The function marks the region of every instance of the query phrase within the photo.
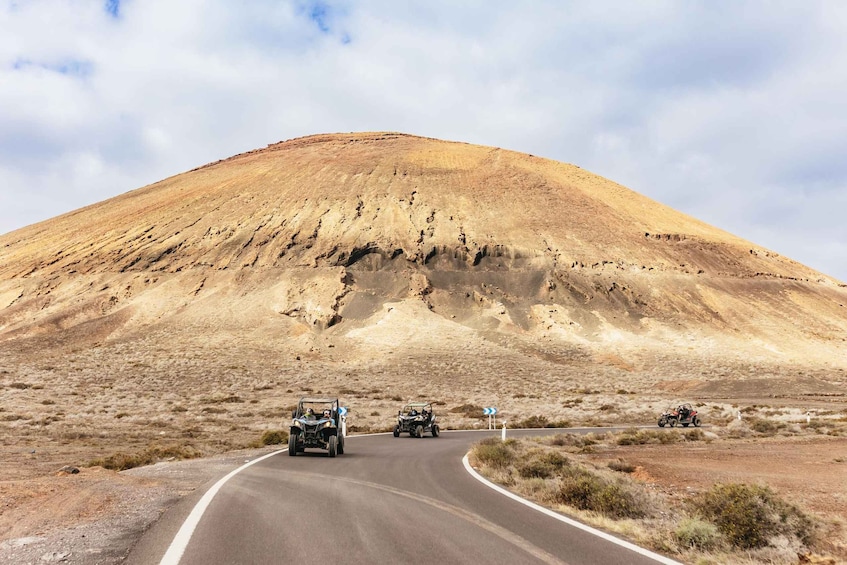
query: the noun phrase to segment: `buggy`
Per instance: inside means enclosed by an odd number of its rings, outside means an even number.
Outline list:
[[[696,410],[693,409],[691,405],[686,403],[674,408],[669,409],[661,415],[658,421],[658,427],[665,427],[666,424],[674,428],[677,424],[687,427],[692,424],[696,427],[701,426],[701,421]]]
[[[403,409],[398,412],[398,421],[393,431],[394,437],[399,437],[400,433],[409,433],[410,437],[415,437],[422,438],[425,432],[430,432],[433,437],[438,437],[440,431],[431,403],[423,402],[408,403]]]
[[[344,453],[344,436],[339,427],[339,402],[337,398],[307,398],[301,398],[292,414],[293,420],[290,429],[288,456],[294,456],[298,453],[304,452],[306,448],[317,448],[327,450],[329,458]]]

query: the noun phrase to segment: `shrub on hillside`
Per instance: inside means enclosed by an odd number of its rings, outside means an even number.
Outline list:
[[[263,446],[283,444],[287,443],[289,438],[289,432],[282,430],[267,430],[261,435],[260,442]]]
[[[621,481],[611,481],[601,476],[583,468],[572,468],[561,477],[561,482],[558,494],[558,502],[583,510],[594,511],[614,519],[643,517],[647,515],[647,506],[644,500],[634,492],[630,486]]]
[[[680,440],[680,435],[678,431],[642,430],[631,429],[623,432],[616,438],[616,443],[621,446],[630,445],[659,444],[666,444],[675,443]]]
[[[749,425],[752,430],[764,436],[772,436],[776,434],[780,427],[778,424],[770,420],[758,418],[754,418],[749,421]]]
[[[717,548],[721,542],[721,535],[717,527],[712,523],[696,518],[686,518],[677,527],[674,532],[674,536],[678,544],[683,547],[701,551],[710,551]]]
[[[766,486],[739,484],[719,484],[694,499],[691,503],[694,513],[714,524],[727,541],[735,547],[743,549],[754,549],[764,547],[770,544],[772,539],[778,536],[783,536],[796,539],[807,545],[811,542],[814,534],[814,522],[796,507],[784,501]]]
[[[511,427],[516,429],[539,428],[567,428],[571,426],[571,422],[567,420],[561,420],[551,421],[546,416],[540,415],[533,415],[512,424]]]
[[[459,413],[469,418],[481,418],[484,416],[483,411],[483,407],[477,405],[471,404],[464,404],[450,409],[449,410],[450,413]]]
[[[476,458],[481,464],[489,466],[493,468],[502,469],[507,467],[516,461],[517,457],[514,448],[514,440],[502,441],[498,438],[488,438],[478,443],[473,449],[473,453]]]
[[[525,456],[524,462],[518,465],[517,470],[518,474],[523,478],[536,478],[547,479],[556,475],[561,469],[570,465],[570,461],[563,455],[557,452],[552,451],[550,452],[536,452]]]
[[[607,464],[608,468],[614,471],[626,473],[633,473],[637,467],[621,459],[611,461]]]
[[[89,466],[99,466],[112,470],[121,471],[141,466],[152,464],[165,459],[188,459],[201,457],[203,453],[191,446],[154,446],[137,453],[131,454],[119,452],[112,455],[89,462]]]

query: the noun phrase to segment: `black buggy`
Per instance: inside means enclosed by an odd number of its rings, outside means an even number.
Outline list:
[[[400,433],[409,433],[411,437],[417,437],[422,438],[425,432],[431,432],[433,437],[438,437],[440,432],[431,403],[418,402],[407,404],[402,410],[398,412],[398,422],[393,431],[394,437],[399,437]]]
[[[290,428],[289,447],[288,454],[293,457],[299,452],[304,452],[306,448],[320,448],[328,451],[329,458],[344,453],[344,436],[339,427],[339,402],[337,398],[301,398],[293,414],[293,420]]]

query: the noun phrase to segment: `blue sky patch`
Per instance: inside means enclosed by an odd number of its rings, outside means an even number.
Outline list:
[[[118,18],[120,15],[120,0],[106,0],[104,8],[107,13],[114,18]]]
[[[300,12],[308,17],[308,18],[322,33],[327,34],[331,31],[330,21],[332,17],[332,9],[327,3],[319,0],[303,2],[300,5]]]
[[[28,59],[17,58],[12,65],[12,69],[18,71],[25,71],[31,69],[41,69],[50,71],[72,77],[85,78],[89,76],[93,73],[93,64],[89,61],[69,59],[56,62],[35,62]]]

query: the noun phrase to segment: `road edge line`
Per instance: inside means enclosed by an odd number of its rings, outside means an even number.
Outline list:
[[[223,486],[227,482],[234,476],[245,469],[259,462],[281,453],[288,452],[285,448],[262,456],[242,465],[219,480],[209,489],[197,503],[178,531],[161,560],[159,565],[178,565],[195,529],[206,510],[217,493]]]
[[[683,565],[682,563],[651,551],[602,531],[594,528],[555,512],[519,496],[490,481],[482,476],[470,465],[468,454],[463,457],[462,462],[467,472],[479,482],[503,495],[559,521],[635,552],[665,565]]]

